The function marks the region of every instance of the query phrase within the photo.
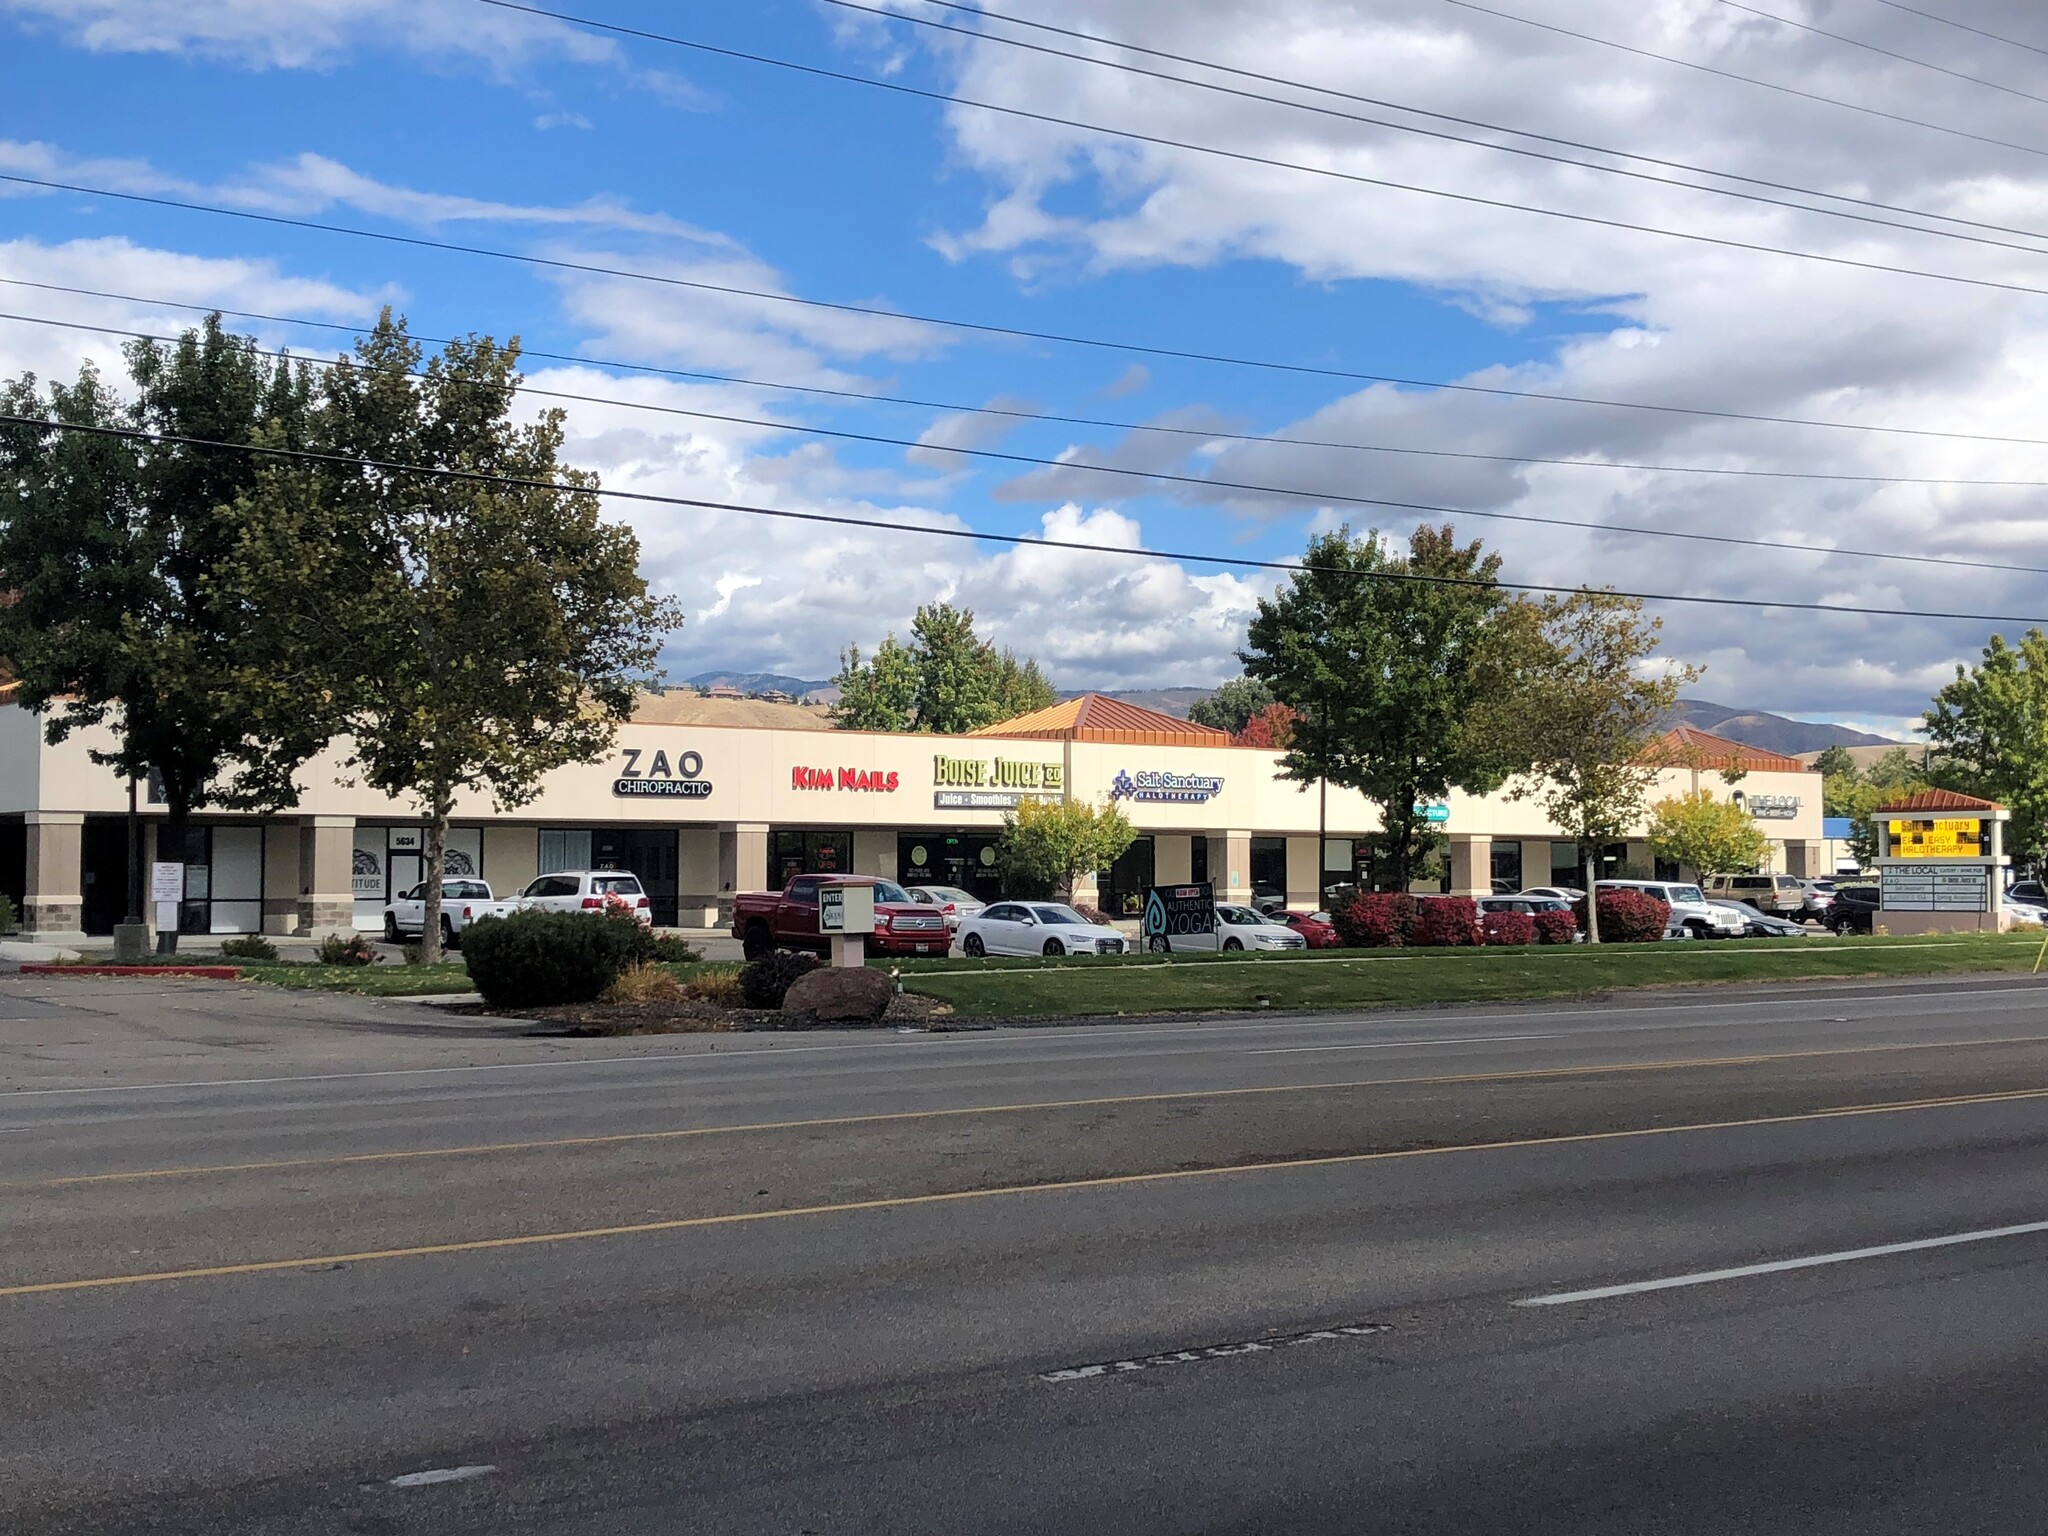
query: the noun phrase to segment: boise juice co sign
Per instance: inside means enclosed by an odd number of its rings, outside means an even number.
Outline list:
[[[612,791],[615,796],[626,798],[667,797],[697,799],[711,796],[713,783],[703,777],[704,766],[702,756],[694,751],[680,752],[672,761],[666,750],[656,750],[651,755],[643,748],[627,748],[622,751],[623,763],[620,773],[613,781]]]
[[[1025,799],[1061,795],[1065,784],[1063,763],[996,758],[991,760],[965,759],[934,755],[934,808],[944,810],[974,810],[1013,809]]]
[[[848,790],[866,792],[893,793],[898,788],[900,776],[896,771],[867,770],[844,767],[817,767],[799,766],[792,769],[792,788],[798,790]]]

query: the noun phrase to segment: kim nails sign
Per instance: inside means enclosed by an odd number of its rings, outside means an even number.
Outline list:
[[[680,752],[672,762],[666,750],[655,750],[651,755],[643,748],[627,748],[622,750],[623,766],[612,787],[613,796],[624,798],[706,798],[713,793],[713,783],[703,777],[704,766],[702,756],[694,751]]]
[[[799,766],[792,769],[792,788],[798,790],[843,790],[885,793],[893,793],[898,789],[900,776],[896,771],[860,770],[848,767],[813,767]]]

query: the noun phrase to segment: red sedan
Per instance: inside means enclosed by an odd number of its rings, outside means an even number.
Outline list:
[[[1313,913],[1286,911],[1271,914],[1271,919],[1288,927],[1302,935],[1309,949],[1341,947],[1343,940],[1326,913]]]

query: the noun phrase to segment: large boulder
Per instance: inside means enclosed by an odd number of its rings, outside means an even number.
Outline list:
[[[790,986],[783,1003],[784,1014],[806,1015],[821,1022],[876,1022],[882,1019],[895,993],[895,982],[887,973],[865,967],[822,967],[805,974]]]

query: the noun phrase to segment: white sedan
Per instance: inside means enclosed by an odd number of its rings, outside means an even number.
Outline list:
[[[1307,942],[1304,936],[1291,927],[1271,920],[1250,907],[1220,904],[1215,908],[1216,927],[1207,934],[1175,934],[1171,940],[1173,950],[1272,951],[1306,949]],[[1165,943],[1155,939],[1156,946],[1164,950]]]
[[[943,909],[950,927],[957,929],[964,918],[977,915],[986,909],[984,903],[970,893],[957,887],[923,885],[906,887],[907,892],[914,902],[924,905],[937,906]]]
[[[1122,954],[1129,947],[1122,933],[1109,926],[1090,923],[1070,906],[1048,902],[998,902],[961,921],[956,936],[958,946],[966,956],[1019,955]]]

